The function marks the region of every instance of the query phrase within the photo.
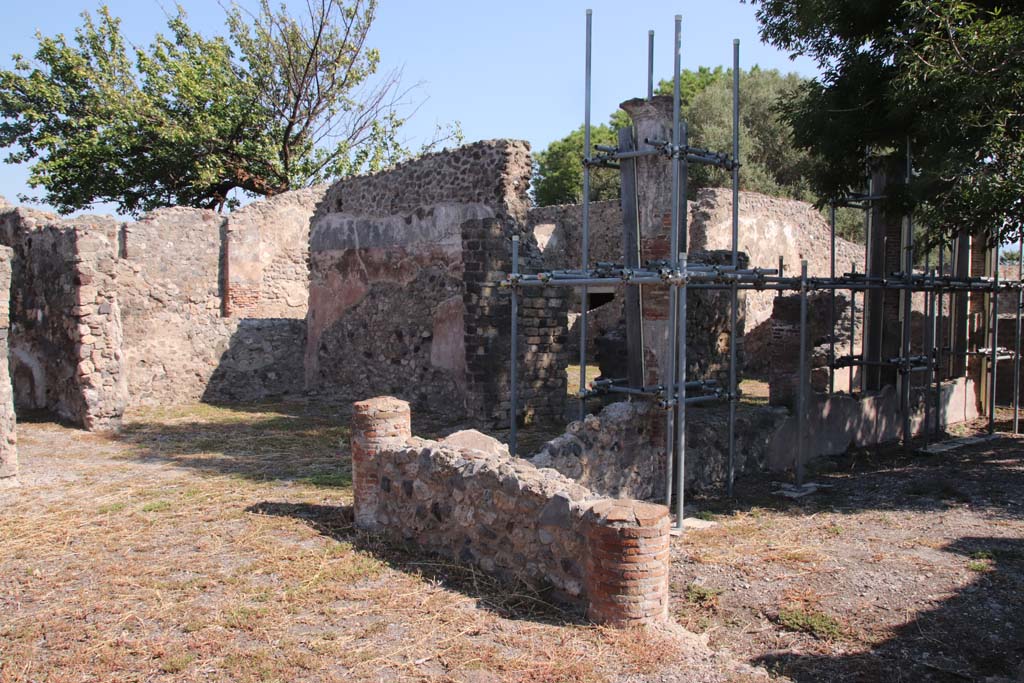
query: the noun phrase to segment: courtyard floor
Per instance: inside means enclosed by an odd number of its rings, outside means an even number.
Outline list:
[[[828,463],[815,477],[834,486],[798,502],[774,496],[769,477],[740,481],[735,502],[698,500],[702,515],[721,524],[674,541],[674,619],[697,635],[671,629],[657,633],[597,628],[523,587],[499,585],[480,572],[363,534],[352,527],[347,414],[298,403],[221,408],[203,405],[133,414],[122,434],[106,438],[44,422],[18,424],[24,485],[0,492],[0,681],[626,681],[829,681],[1014,681],[1024,653],[1024,441],[1007,438],[940,456],[858,454]],[[414,432],[435,436],[449,427],[414,417]]]

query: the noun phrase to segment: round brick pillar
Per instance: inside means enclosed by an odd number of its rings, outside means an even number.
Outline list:
[[[409,403],[387,395],[354,403],[351,427],[351,451],[355,522],[358,527],[371,530],[378,529],[377,514],[380,481],[376,459],[377,453],[388,447],[399,447],[405,444],[412,435]]]
[[[623,626],[663,623],[668,618],[670,521],[668,507],[638,501],[605,499],[597,502],[588,512],[586,519],[586,531],[589,553],[587,565],[586,591],[588,600],[588,617],[595,622]]]

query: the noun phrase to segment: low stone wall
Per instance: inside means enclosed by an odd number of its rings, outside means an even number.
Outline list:
[[[0,488],[16,484],[19,471],[16,431],[16,422],[11,379],[7,360],[9,356],[8,340],[10,321],[9,296],[12,272],[12,250],[7,247],[0,247]]]
[[[903,422],[899,396],[894,386],[888,385],[880,391],[860,397],[852,397],[847,394],[809,394],[805,429],[805,459],[840,454],[851,448],[863,448],[894,442],[902,438]],[[910,410],[911,434],[916,437],[934,429],[937,418],[942,427],[971,420],[979,416],[977,386],[972,379],[960,378],[941,383],[941,417],[936,414],[934,388],[911,388]],[[768,451],[768,470],[781,471],[791,468],[795,461],[799,434],[796,415],[790,415],[772,436]]]
[[[510,455],[503,445],[477,432],[461,432],[438,442],[411,437],[409,404],[389,396],[355,403],[352,427],[352,461],[356,524],[365,529],[384,532],[496,574],[522,581],[540,589],[550,589],[556,599],[585,606],[591,620],[621,625],[663,622],[668,614],[669,521],[667,508],[632,500],[608,500],[551,469],[542,469]]]
[[[666,489],[665,427],[666,412],[648,401],[625,401],[609,404],[599,413],[570,424],[564,434],[546,443],[529,461],[538,467],[554,469],[599,494],[611,497],[628,497],[646,500],[663,500]],[[685,480],[687,490],[693,492],[708,491],[722,486],[726,481],[728,469],[728,409],[726,405],[712,406],[692,406],[687,409],[687,452]],[[763,471],[767,467],[771,444],[789,414],[785,410],[769,407],[740,405],[736,417],[735,471],[739,475]]]

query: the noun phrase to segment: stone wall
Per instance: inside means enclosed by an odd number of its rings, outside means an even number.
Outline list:
[[[9,343],[15,406],[24,411],[45,410],[68,422],[96,430],[116,429],[127,399],[125,370],[122,354],[122,324],[116,292],[117,223],[111,218],[85,216],[65,220],[44,212],[15,208],[0,209],[0,240],[13,249]]]
[[[819,211],[808,203],[747,192],[740,192],[739,252],[747,255],[750,267],[776,269],[781,255],[788,275],[799,275],[800,260],[807,259],[809,276],[828,276],[830,271],[830,228]],[[583,208],[577,204],[531,208],[528,222],[543,249],[543,262],[546,269],[579,268]],[[698,190],[696,200],[688,203],[690,260],[700,260],[700,254],[731,249],[732,219],[732,193],[728,188]],[[767,372],[771,334],[769,323],[774,292],[746,292],[742,308],[744,321],[745,372]],[[618,201],[591,203],[591,261],[622,262],[622,216]],[[642,259],[668,258],[668,223],[662,219],[656,226],[654,221],[642,221],[645,228]],[[852,262],[863,272],[864,247],[837,237],[836,242],[836,272],[840,275],[849,271]],[[661,299],[657,298],[648,307],[664,307]]]
[[[288,192],[250,204],[228,215],[224,240],[227,295],[224,307],[227,314],[235,317],[304,319],[307,311],[309,288],[308,244],[311,218],[327,190],[327,185]]]
[[[227,226],[223,217],[212,211],[178,207],[157,210],[122,228],[118,291],[124,320],[125,352],[132,405],[160,405],[197,401],[248,401],[303,390],[301,356],[305,340],[305,322],[293,319],[298,308],[288,316],[241,317],[259,311],[274,312],[283,300],[262,295],[238,316],[225,317],[224,269]],[[251,204],[240,222],[239,234],[264,235],[273,232],[273,217],[299,211],[303,203],[283,195],[275,205],[263,210]],[[267,284],[269,270],[264,268],[261,293],[301,290],[301,279],[285,278]],[[274,264],[275,254],[288,261],[288,249],[263,240],[259,252]]]
[[[665,493],[665,411],[648,401],[610,403],[599,413],[568,425],[566,432],[545,444],[529,460],[539,468],[551,468],[589,488],[597,494],[613,497],[628,497],[646,500],[663,500]],[[685,485],[688,491],[699,492],[720,488],[726,481],[728,469],[728,407],[721,405],[688,406],[687,412]],[[735,472],[740,475],[763,471],[767,466],[774,437],[789,415],[785,410],[770,407],[739,405],[736,419],[736,451]]]
[[[352,460],[356,525],[415,543],[446,556],[551,592],[552,598],[585,607],[590,618],[600,622],[627,625],[663,622],[668,614],[669,521],[666,507],[636,501],[605,499],[552,469],[539,469],[527,461],[511,456],[503,445],[475,431],[461,432],[437,442],[411,437],[408,403],[387,397],[355,403],[352,434]]]
[[[307,388],[317,392],[354,398],[390,392],[413,401],[417,408],[432,408],[456,417],[503,420],[507,414],[509,296],[496,286],[510,268],[511,237],[525,223],[530,166],[529,147],[523,142],[500,140],[475,143],[452,151],[429,155],[376,175],[341,180],[329,189],[313,219],[310,237],[310,304],[305,365]],[[521,375],[526,415],[546,416],[559,413],[564,396],[564,377],[559,375],[558,345],[564,340],[564,309],[557,300],[551,307],[523,306],[523,351],[538,362],[526,364]],[[533,238],[525,239],[522,250],[524,271],[539,263],[539,252]]]
[[[9,295],[12,275],[12,250],[8,247],[0,247],[0,488],[17,484],[19,469],[16,432],[16,420],[11,379],[8,362],[1,362],[9,358],[10,299]]]

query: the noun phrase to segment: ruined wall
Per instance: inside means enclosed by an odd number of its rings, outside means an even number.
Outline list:
[[[410,433],[408,404],[387,396],[354,404],[352,458],[356,524],[410,542],[500,576],[517,579],[542,590],[550,590],[554,599],[586,606],[589,617],[597,621],[626,625],[659,622],[667,618],[669,521],[666,507],[629,500],[605,499],[552,469],[540,469],[523,459],[512,457],[501,443],[475,431],[461,432],[438,442],[415,438]]]
[[[309,287],[308,244],[310,229],[310,220],[327,190],[327,185],[288,192],[250,204],[231,213],[227,218],[225,241],[225,260],[227,297],[224,303],[225,312],[230,316],[250,318],[281,318],[304,319],[307,311]]]
[[[817,209],[805,202],[768,196],[751,192],[741,192],[739,204],[739,250],[749,254],[751,267],[777,268],[780,255],[784,259],[786,275],[799,276],[800,260],[808,260],[808,276],[828,276],[830,272],[830,233],[828,224]],[[731,249],[732,199],[731,189],[700,189],[690,209],[690,225],[691,249]],[[756,327],[767,321],[771,314],[774,292],[755,292],[748,295],[746,303],[749,336]],[[849,273],[851,261],[863,272],[864,250],[862,246],[836,237],[836,274]]]
[[[0,247],[0,488],[16,484],[19,471],[16,431],[16,421],[11,378],[9,371],[9,363],[5,362],[9,357],[10,298],[9,296],[12,272],[12,250],[7,247]],[[0,209],[5,204],[0,197]]]
[[[415,160],[387,172],[340,181],[328,190],[312,222],[310,237],[310,304],[305,369],[308,389],[356,398],[388,392],[410,399],[420,408],[431,406],[454,415],[490,419],[507,393],[509,297],[495,286],[510,266],[511,235],[525,222],[530,165],[528,145],[519,141],[484,141]],[[556,316],[524,312],[524,339],[528,353],[547,354],[558,336]],[[527,412],[547,413],[546,402],[556,400],[534,389],[558,373],[535,362],[536,373],[523,372],[524,388],[536,391],[535,397],[525,396]],[[524,270],[540,257],[531,238],[522,245]]]
[[[305,336],[304,323],[290,319],[225,317],[223,294],[224,218],[214,211],[178,207],[159,209],[122,228],[118,291],[124,322],[124,353],[128,367],[129,389],[132,405],[159,405],[196,401],[252,400],[302,390],[301,355]]]
[[[830,241],[829,226],[820,213],[809,203],[741,191],[740,199],[739,251],[748,257],[750,267],[777,268],[779,257],[783,257],[787,275],[798,275],[802,258],[808,260],[808,272],[812,277],[829,275]],[[582,208],[579,204],[531,208],[528,222],[543,249],[544,268],[549,269],[578,268],[582,225]],[[698,190],[696,200],[688,203],[690,260],[701,258],[701,252],[731,249],[732,219],[732,193],[728,188]],[[745,324],[743,340],[745,372],[767,372],[771,340],[770,319],[775,292],[746,292],[742,307]],[[618,201],[591,203],[591,261],[622,262],[622,217]],[[645,220],[642,259],[668,258],[668,219],[663,215],[660,223]],[[848,273],[852,261],[863,272],[864,250],[862,246],[836,237],[836,274]],[[592,339],[609,331],[606,319],[621,317],[613,311],[593,320],[587,336]],[[663,296],[648,297],[647,310],[664,309]],[[621,312],[621,293],[619,289],[614,306]]]
[[[545,444],[529,461],[540,468],[551,468],[587,487],[599,495],[663,501],[665,493],[665,411],[647,401],[624,401],[607,405],[601,412],[568,425],[566,432]],[[728,470],[728,407],[724,404],[687,407],[687,450],[685,480],[687,490],[695,492],[712,490],[725,484]],[[761,406],[739,405],[736,419],[736,449],[735,472],[740,475],[762,471],[768,466],[771,443],[789,415],[785,410]]]
[[[15,208],[0,209],[0,240],[13,248],[11,300],[10,354],[15,405],[22,411],[43,410],[93,431],[116,428],[126,402],[125,369],[121,353],[122,325],[116,294],[117,223],[111,218],[86,216],[63,220],[44,212]]]

